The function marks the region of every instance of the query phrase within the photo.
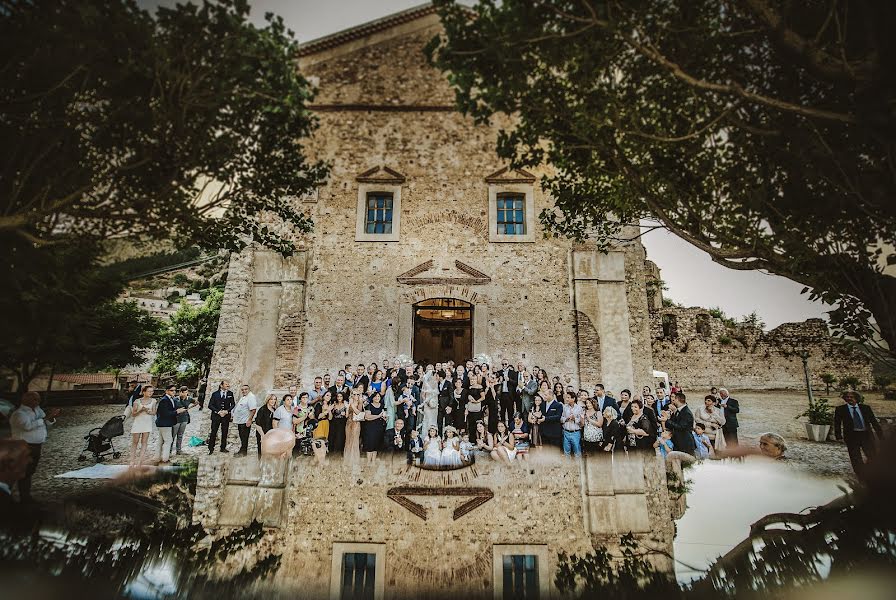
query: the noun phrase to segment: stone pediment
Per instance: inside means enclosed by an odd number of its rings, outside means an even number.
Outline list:
[[[406,181],[406,177],[402,174],[386,166],[377,166],[363,172],[356,177],[356,181],[360,183],[384,184],[393,185],[400,185]]]
[[[479,487],[471,487],[457,488],[440,486],[436,487],[424,486],[401,486],[392,488],[387,491],[387,497],[425,521],[431,516],[434,511],[432,507],[428,507],[419,501],[412,500],[411,497],[426,498],[434,498],[441,502],[445,502],[446,498],[452,496],[467,499],[456,505],[452,512],[452,520],[457,520],[493,498],[494,494],[489,488]]]
[[[509,167],[505,167],[496,171],[485,177],[485,181],[490,184],[532,184],[537,180],[536,176],[522,169],[512,169]]]
[[[474,268],[458,260],[454,260],[454,270],[437,268],[433,260],[429,260],[401,274],[396,278],[399,283],[411,285],[437,285],[441,284],[456,285],[483,285],[492,282],[490,277]]]

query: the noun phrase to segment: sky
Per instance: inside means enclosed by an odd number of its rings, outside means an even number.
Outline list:
[[[649,258],[660,267],[662,278],[666,284],[665,296],[686,306],[721,307],[729,316],[738,317],[757,311],[769,329],[782,323],[814,317],[825,317],[826,305],[811,302],[800,292],[803,286],[781,277],[754,271],[735,271],[713,263],[708,256],[664,230],[655,230],[642,237]],[[263,25],[266,11],[281,15],[300,43],[422,4],[421,0],[251,0],[253,22]],[[140,0],[138,4],[150,10],[159,5],[174,6],[175,0]]]

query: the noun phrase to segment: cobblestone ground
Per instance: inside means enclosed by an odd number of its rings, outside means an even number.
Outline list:
[[[853,473],[845,445],[841,441],[813,442],[808,440],[805,428],[806,419],[794,418],[805,410],[808,402],[805,392],[773,391],[756,392],[731,390],[732,396],[739,400],[741,410],[739,416],[739,436],[741,443],[757,447],[759,435],[766,432],[774,432],[784,436],[788,449],[786,453],[792,465],[825,476],[836,476],[852,479]],[[870,405],[878,417],[896,417],[896,402],[883,400],[880,393],[866,393],[865,402]],[[819,394],[829,398],[832,408],[842,403],[833,390],[830,395]],[[699,406],[698,393],[692,393],[688,398],[693,409]]]
[[[77,458],[86,445],[84,437],[92,429],[100,426],[113,416],[122,414],[124,405],[108,405],[82,406],[64,408],[56,424],[50,429],[47,441],[44,445],[38,469],[33,481],[33,495],[40,500],[51,500],[92,489],[107,484],[109,480],[57,478],[56,475],[95,464],[92,454],[86,453],[86,460],[80,463]],[[206,440],[209,419],[207,410],[200,411],[198,407],[191,410],[191,420],[184,435],[183,454],[171,456],[172,465],[207,452],[207,446],[190,447],[186,444],[192,435]],[[104,464],[128,464],[130,453],[130,418],[125,423],[125,435],[113,439],[114,448],[123,454],[119,459],[113,459],[111,455],[104,458]],[[153,464],[157,459],[156,451],[157,433],[153,432],[150,436],[146,457],[148,464]],[[230,428],[229,449],[234,452],[238,447],[238,439],[235,426]],[[254,450],[254,438],[250,442],[250,450]]]
[[[793,418],[805,409],[806,399],[803,393],[782,391],[754,392],[732,390],[732,394],[740,401],[740,442],[756,447],[759,435],[768,431],[779,433],[787,440],[791,465],[825,476],[851,477],[852,472],[845,446],[840,442],[816,443],[807,440],[803,419],[797,420]],[[56,478],[58,474],[92,465],[93,461],[89,453],[86,461],[80,463],[77,459],[85,444],[84,437],[91,428],[98,427],[123,410],[121,405],[100,405],[65,408],[56,426],[51,429],[34,482],[33,491],[37,498],[47,500],[92,489],[108,482],[103,480]],[[206,440],[209,427],[208,411],[191,410],[192,420],[186,431],[183,455],[172,457],[172,463],[177,463],[208,452],[206,446],[188,447],[185,442],[193,435]],[[866,394],[866,400],[878,416],[896,416],[896,402],[882,400],[880,394]],[[116,449],[122,452],[121,459],[106,458],[106,464],[128,464],[131,437],[127,434],[114,440]],[[229,450],[237,451],[239,443],[235,426],[231,426],[229,434]],[[150,435],[148,456],[155,458],[156,433]],[[692,408],[696,407],[700,394],[692,391],[690,395]],[[252,435],[249,444],[250,453],[255,451],[255,441]],[[832,398],[832,405],[839,404],[839,400]],[[129,420],[125,425],[126,433],[130,426]]]

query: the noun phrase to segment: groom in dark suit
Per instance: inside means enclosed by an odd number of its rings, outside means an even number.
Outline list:
[[[231,419],[231,414],[235,406],[235,400],[233,392],[229,390],[229,383],[226,381],[222,381],[217,391],[213,393],[209,402],[208,406],[211,413],[211,429],[208,442],[209,454],[213,453],[219,428],[221,432],[221,439],[220,448],[221,452],[229,452],[226,448],[229,426]]]
[[[672,431],[672,437],[673,449],[695,456],[696,444],[693,433],[694,423],[694,418],[692,413],[687,404],[686,397],[683,392],[676,392],[673,396],[673,400],[670,406],[672,413],[664,422],[665,429]]]
[[[859,394],[854,390],[847,390],[842,393],[842,397],[845,403],[834,410],[834,435],[837,440],[844,439],[846,444],[851,463],[856,474],[860,479],[864,474],[866,461],[871,460],[876,451],[875,434],[879,440],[882,436],[882,428],[871,407],[865,404],[858,404]],[[864,452],[865,460],[861,457]]]

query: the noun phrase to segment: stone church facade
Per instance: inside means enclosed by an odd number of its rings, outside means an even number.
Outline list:
[[[498,127],[477,126],[454,110],[452,93],[444,77],[426,63],[422,48],[440,29],[432,6],[422,6],[308,43],[300,49],[299,68],[320,90],[312,106],[321,122],[308,151],[332,164],[329,181],[313,195],[295,200],[314,218],[314,232],[298,240],[300,251],[288,259],[256,248],[232,257],[210,376],[210,380],[248,381],[257,393],[310,383],[315,375],[361,361],[367,363],[400,357],[433,362],[482,356],[540,367],[574,385],[602,383],[616,391],[653,380],[643,245],[634,240],[602,255],[589,245],[545,237],[537,215],[552,203],[538,183],[545,170],[509,170],[495,155]]]

